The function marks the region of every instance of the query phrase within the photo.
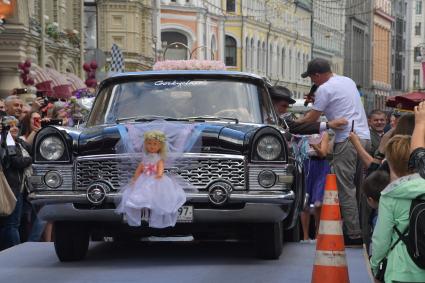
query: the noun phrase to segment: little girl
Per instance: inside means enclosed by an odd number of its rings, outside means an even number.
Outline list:
[[[166,159],[167,149],[166,137],[164,133],[160,131],[153,130],[144,133],[144,139],[142,160],[135,172],[130,184],[123,188],[122,199],[117,208],[117,212],[124,214],[125,218],[130,226],[140,226],[142,218],[142,210],[149,210],[149,226],[156,228],[163,228],[176,225],[178,209],[186,202],[186,197],[183,188],[172,178],[164,174],[164,160]]]
[[[308,140],[309,144],[309,158],[304,163],[306,178],[307,193],[309,194],[309,201],[308,206],[305,210],[301,212],[301,222],[303,230],[303,242],[309,242],[310,206],[314,205],[314,215],[316,231],[314,235],[317,236],[320,220],[320,216],[324,193],[324,189],[327,175],[330,171],[329,163],[326,159],[329,146],[329,134],[324,131],[321,135],[317,134],[310,136]]]

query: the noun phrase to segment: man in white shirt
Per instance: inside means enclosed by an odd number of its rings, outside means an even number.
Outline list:
[[[370,147],[370,135],[366,113],[362,104],[358,90],[354,81],[347,77],[336,75],[332,73],[329,62],[323,59],[317,58],[309,62],[306,72],[301,75],[303,78],[310,77],[312,82],[319,87],[315,93],[314,103],[311,111],[303,118],[298,122],[311,122],[316,121],[323,112],[328,120],[332,120],[340,118],[344,118],[348,120],[348,125],[340,129],[335,130],[335,140],[333,162],[332,164],[336,174],[342,215],[344,224],[344,231],[347,237],[345,238],[346,245],[361,245],[362,243],[357,201],[356,180],[356,172],[361,175],[361,164],[358,158],[356,150],[348,138],[350,131],[353,130],[360,138],[364,147]]]

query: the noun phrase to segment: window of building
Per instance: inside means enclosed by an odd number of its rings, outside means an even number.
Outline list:
[[[236,12],[236,1],[234,0],[227,0],[226,3],[226,8],[227,12]]]
[[[420,70],[418,69],[414,69],[413,74],[413,80],[414,78],[413,82],[414,88],[419,88],[420,84]]]
[[[188,41],[187,37],[183,34],[178,32],[161,32],[162,45],[165,46],[166,50],[164,48],[164,58],[170,60],[184,60],[188,59],[188,53],[189,51],[187,47],[188,45]]]
[[[212,36],[211,41],[211,50],[210,55],[211,53],[211,59],[213,60],[217,57],[215,56],[216,54],[217,49],[215,36]]]
[[[422,57],[421,59],[421,47],[415,47],[414,50],[414,60],[417,62],[421,61]]]
[[[282,48],[282,53],[281,58],[282,62],[281,73],[282,78],[286,77],[285,76],[285,58],[286,54],[285,52],[285,48]]]
[[[246,38],[245,43],[245,69],[248,71],[250,71],[251,66],[250,61],[251,57],[250,55],[250,51],[249,38]]]
[[[262,58],[261,60],[262,55],[262,51],[261,46],[259,41],[258,40],[257,47],[257,68],[258,72],[261,72],[262,68],[262,64],[261,66]]]
[[[233,37],[229,36],[226,35],[225,40],[225,62],[227,66],[237,66],[237,46],[236,41]]]
[[[417,22],[415,25],[415,35],[420,36],[421,34],[421,22]]]
[[[422,0],[417,0],[416,3],[416,14],[418,15],[422,14]]]
[[[271,75],[272,73],[273,55],[273,48],[271,44],[269,45],[268,54],[268,70],[267,75]]]

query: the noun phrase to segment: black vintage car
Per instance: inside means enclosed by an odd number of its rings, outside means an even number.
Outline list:
[[[305,199],[301,166],[296,161],[272,106],[266,82],[263,78],[247,73],[220,71],[150,71],[135,73],[125,73],[108,78],[101,83],[93,107],[85,125],[75,128],[49,126],[40,131],[35,139],[34,174],[29,180],[31,191],[29,197],[32,203],[42,206],[38,215],[43,219],[54,222],[54,237],[56,253],[61,261],[81,260],[86,255],[89,241],[111,237],[115,240],[124,240],[152,235],[192,234],[195,238],[236,236],[256,243],[258,254],[261,258],[276,259],[281,255],[283,240],[298,240],[298,215]],[[137,164],[132,163],[128,155],[117,153],[117,144],[120,139],[119,126],[123,124],[148,122],[157,119],[185,123],[203,123],[202,148],[196,153],[187,152],[182,159],[183,165],[172,170],[195,186],[198,191],[190,193],[189,201],[180,209],[177,226],[165,229],[151,229],[146,225],[138,228],[130,227],[114,212],[116,200],[120,198],[119,189],[129,181]]]

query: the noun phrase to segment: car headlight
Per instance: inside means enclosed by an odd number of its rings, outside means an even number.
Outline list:
[[[65,147],[63,143],[60,138],[52,136],[46,138],[41,142],[39,150],[42,157],[47,160],[51,161],[55,161],[60,159],[63,155],[64,153]]]
[[[276,181],[276,175],[273,171],[269,170],[264,170],[260,172],[258,176],[258,181],[261,186],[265,188],[269,188],[275,185]]]
[[[274,160],[278,158],[281,153],[282,149],[281,143],[277,137],[271,135],[267,135],[259,139],[257,146],[257,152],[259,157],[265,160]]]
[[[61,174],[57,171],[49,171],[45,174],[44,178],[44,182],[48,187],[53,188],[57,188],[61,186],[63,182],[63,180]]]

